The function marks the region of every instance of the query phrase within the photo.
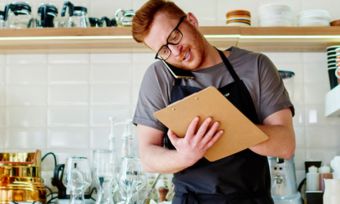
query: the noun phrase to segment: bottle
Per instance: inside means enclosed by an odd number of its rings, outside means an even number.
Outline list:
[[[314,166],[310,166],[308,169],[308,173],[306,175],[306,191],[318,191],[319,189],[319,177],[318,168]]]
[[[325,165],[326,166],[321,166],[319,169],[319,175],[320,173],[319,180],[319,186],[321,191],[324,191],[325,187],[325,184],[324,179],[332,179],[333,177],[332,172],[331,174],[331,169],[330,167]]]

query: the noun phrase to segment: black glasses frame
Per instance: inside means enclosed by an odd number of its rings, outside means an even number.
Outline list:
[[[169,43],[171,45],[175,45],[179,44],[183,37],[183,33],[178,29],[182,22],[185,20],[186,16],[182,16],[177,24],[173,30],[172,30],[167,38],[166,44],[162,45],[158,51],[156,52],[155,59],[166,60],[170,57],[171,53],[172,53],[169,47],[168,48]],[[175,43],[169,42],[169,39],[173,32],[175,32],[175,31],[179,32],[180,36],[180,38],[177,43]],[[165,58],[160,57],[159,54],[159,53],[164,47],[169,50],[169,55]]]

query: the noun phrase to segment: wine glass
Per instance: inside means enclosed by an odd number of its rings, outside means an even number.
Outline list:
[[[115,172],[114,157],[113,151],[109,150],[94,150],[93,153],[93,171],[96,183],[97,184],[99,188],[98,195],[96,203],[99,204],[113,204],[113,181]]]
[[[65,166],[65,171],[63,179],[63,182],[67,189],[70,193],[70,204],[85,204],[84,195],[85,190],[91,185],[91,171],[88,159],[86,157],[72,156],[67,159]]]
[[[133,203],[133,202],[132,198],[137,195],[140,190],[146,185],[146,177],[141,168],[140,162],[138,158],[136,157],[124,157],[122,160],[118,176],[119,176],[118,181],[119,188],[122,196],[125,202],[123,203],[128,204]]]

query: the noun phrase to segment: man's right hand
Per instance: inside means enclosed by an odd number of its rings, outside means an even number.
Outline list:
[[[213,120],[209,117],[205,119],[201,125],[199,125],[200,119],[199,117],[195,117],[191,122],[186,132],[186,134],[184,138],[179,137],[171,130],[168,131],[168,135],[171,142],[174,146],[176,150],[181,156],[182,160],[186,165],[190,166],[196,163],[200,159],[204,156],[207,151],[223,134],[223,130],[219,130],[219,122]]]

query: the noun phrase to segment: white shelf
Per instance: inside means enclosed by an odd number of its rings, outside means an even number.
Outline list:
[[[329,117],[336,116],[340,117],[340,85],[338,85],[326,94],[325,109],[325,116]]]

